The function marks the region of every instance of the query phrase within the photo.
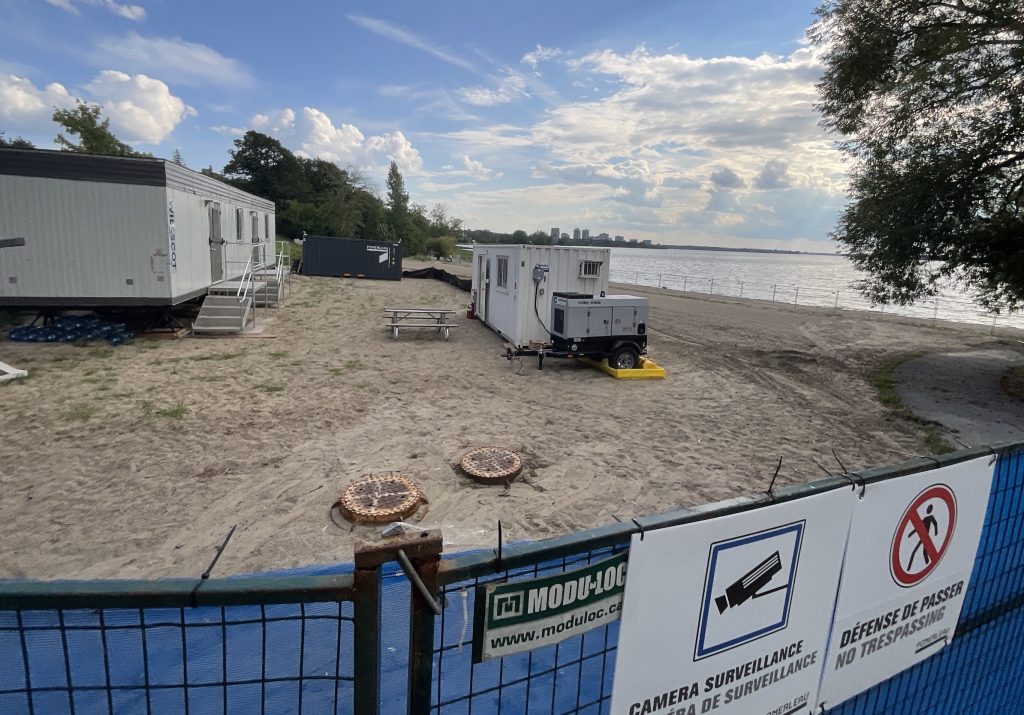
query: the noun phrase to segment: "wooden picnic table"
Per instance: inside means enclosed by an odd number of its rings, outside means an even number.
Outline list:
[[[384,311],[387,318],[385,326],[391,329],[394,339],[397,340],[401,329],[431,329],[443,334],[446,341],[449,337],[450,330],[456,328],[456,324],[450,322],[450,317],[459,311],[451,309],[428,307],[385,307]]]

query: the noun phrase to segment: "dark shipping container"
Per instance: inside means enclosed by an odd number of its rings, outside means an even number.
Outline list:
[[[379,242],[355,239],[315,236],[306,236],[303,243],[302,275],[336,277],[358,277],[391,280],[402,280],[402,246],[398,243]]]

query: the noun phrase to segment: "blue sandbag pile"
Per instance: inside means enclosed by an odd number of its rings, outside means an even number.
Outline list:
[[[51,325],[37,326],[21,326],[12,330],[7,334],[10,340],[20,342],[31,342],[88,343],[102,340],[113,346],[116,346],[133,341],[134,336],[123,323],[105,320],[92,316],[65,316],[55,319]]]

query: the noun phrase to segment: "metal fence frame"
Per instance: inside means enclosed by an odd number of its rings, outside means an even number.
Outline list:
[[[382,569],[388,564],[389,577],[399,572],[392,564],[400,547],[426,589],[408,587],[407,711],[419,715],[464,707],[471,713],[476,700],[496,697],[500,713],[503,691],[524,687],[529,700],[532,680],[550,679],[552,707],[560,676],[571,690],[575,678],[575,702],[559,712],[606,712],[611,692],[609,657],[617,648],[608,631],[615,623],[592,632],[591,647],[581,640],[579,653],[561,661],[557,645],[553,661],[535,664],[532,651],[524,674],[521,666],[506,679],[505,658],[469,666],[467,692],[443,698],[445,657],[466,660],[461,635],[457,646],[446,641],[445,610],[436,613],[427,595],[440,596],[442,606],[456,593],[461,596],[465,614],[466,590],[488,581],[532,578],[540,573],[565,570],[629,547],[633,534],[735,514],[836,489],[869,489],[872,484],[988,455],[1006,456],[1016,478],[1024,473],[1024,442],[989,448],[975,448],[933,458],[925,456],[893,466],[859,471],[712,504],[613,524],[543,541],[508,545],[441,559],[439,538],[431,531],[436,548],[426,544],[426,533],[357,553],[354,573],[325,576],[268,575],[217,579],[174,579],[151,581],[0,581],[0,611],[15,611],[24,649],[24,613],[56,610],[61,623],[48,629],[61,631],[67,660],[65,611],[88,610],[125,609],[139,611],[142,630],[148,627],[142,609],[179,609],[183,635],[189,609],[253,605],[300,604],[305,638],[306,604],[338,604],[338,619],[352,621],[352,676],[335,678],[352,682],[352,712],[361,715],[395,711],[391,694],[381,693],[382,623]],[[957,632],[958,638],[992,629],[1024,629],[1024,568],[1006,584],[1007,565],[1024,563],[1024,481],[997,490],[993,483],[982,542]],[[942,667],[944,676],[957,672],[956,641],[944,654],[911,668]],[[193,685],[184,677],[185,703],[192,687],[230,687],[225,646],[223,681]],[[70,675],[65,688],[35,688],[25,678],[31,713],[33,693],[48,690],[64,691],[75,706]],[[870,711],[853,706],[859,698],[835,708],[837,713]],[[87,686],[110,693],[121,686],[111,683],[108,669],[105,687]],[[405,606],[388,602],[388,612],[405,616]],[[352,617],[342,617],[343,604],[352,603]],[[300,698],[305,677],[300,665],[298,678]],[[474,690],[475,675],[487,681]],[[1014,538],[992,529],[1012,530]],[[994,583],[996,594],[982,592]],[[223,711],[229,711],[225,694]],[[339,662],[342,644],[338,637]]]

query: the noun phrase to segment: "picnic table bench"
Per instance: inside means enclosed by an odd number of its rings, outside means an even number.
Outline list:
[[[394,339],[397,340],[401,329],[431,329],[443,334],[446,341],[449,337],[450,330],[456,328],[456,324],[449,322],[451,316],[459,311],[452,309],[421,307],[404,308],[400,307],[385,307],[384,311],[387,318],[385,326],[391,329]]]

